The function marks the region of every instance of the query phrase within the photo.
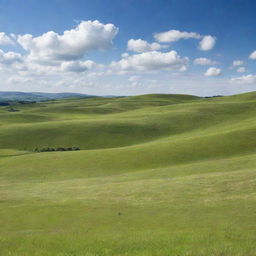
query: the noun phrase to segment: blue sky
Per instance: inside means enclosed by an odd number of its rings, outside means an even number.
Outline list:
[[[2,79],[0,90],[39,91],[55,92],[70,91],[101,95],[131,95],[149,93],[173,93],[194,94],[203,96],[221,94],[226,95],[256,90],[256,21],[255,17],[256,1],[250,0],[108,0],[90,0],[27,0],[23,3],[19,0],[0,0],[0,74]]]

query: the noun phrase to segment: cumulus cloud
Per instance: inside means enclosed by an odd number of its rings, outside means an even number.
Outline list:
[[[180,67],[179,70],[179,71],[183,72],[187,71],[187,65],[184,65]]]
[[[160,33],[156,33],[155,32],[154,37],[158,42],[165,43],[174,42],[179,40],[182,39],[188,39],[190,38],[199,39],[201,38],[200,34],[193,32],[184,32],[177,30],[168,30],[170,31]]]
[[[158,43],[155,42],[151,44],[144,40],[140,39],[134,40],[136,39],[130,39],[127,44],[127,48],[130,52],[131,51],[142,53],[141,52],[155,51],[159,50],[164,47],[162,46]]]
[[[158,42],[163,43],[168,43],[177,41],[181,39],[189,39],[191,38],[201,40],[199,44],[199,49],[205,51],[212,50],[216,43],[216,38],[210,35],[203,36],[198,33],[194,32],[185,32],[177,30],[168,30],[170,31],[160,33],[156,33],[155,32],[154,37]]]
[[[242,73],[247,71],[246,70],[245,67],[239,67],[237,70],[238,73]]]
[[[116,62],[112,62],[111,67],[117,69],[124,71],[151,71],[163,69],[173,69],[178,70],[187,65],[188,61],[188,58],[182,58],[178,55],[176,51],[171,51],[164,53],[156,51],[151,51],[153,52],[148,52],[132,55],[122,59],[120,61]]]
[[[29,51],[29,59],[37,61],[67,61],[76,60],[82,58],[88,51],[95,50],[102,50],[107,49],[112,46],[112,41],[118,32],[118,28],[111,24],[103,24],[96,20],[97,21],[82,21],[76,28],[69,30],[64,31],[62,35],[52,31],[45,33],[37,37],[33,37],[31,34],[19,35],[17,40],[20,45],[27,51]]]
[[[140,81],[140,77],[138,76],[132,76],[128,78],[129,83],[130,81],[130,86],[132,87],[136,87],[141,85],[142,83]]]
[[[175,51],[166,50],[168,46],[164,43],[174,42],[183,39],[196,39],[198,44],[204,36],[194,32],[184,32],[176,30],[171,30],[163,33],[153,34],[157,41],[151,42],[140,39],[132,39],[127,42],[127,53],[123,53],[119,60],[115,61],[110,64],[100,65],[85,57],[91,51],[101,51],[112,47],[114,38],[118,32],[118,28],[112,24],[104,24],[97,21],[81,21],[72,28],[61,33],[50,31],[37,36],[29,34],[17,35],[0,33],[0,44],[3,44],[5,37],[5,44],[14,42],[23,48],[22,54],[13,51],[5,52],[0,49],[0,71],[4,88],[27,90],[47,90],[51,91],[72,90],[78,90],[90,92],[91,88],[94,93],[107,94],[119,87],[119,94],[126,93],[124,89],[126,87],[137,93],[153,92],[149,88],[160,88],[164,85],[167,89],[171,82],[179,87],[180,78],[185,83],[192,78],[189,73],[181,76],[181,72],[187,70],[189,59],[181,56]],[[198,65],[210,65],[211,68],[219,63],[207,58],[197,58],[193,62]],[[123,77],[116,74],[125,74]]]
[[[90,69],[91,69],[96,66],[95,62],[91,61],[92,60],[89,60],[85,61],[74,61],[62,62],[61,66],[61,70],[63,71],[72,72],[76,72],[78,73],[86,71]]]
[[[128,79],[129,82],[133,82],[138,81],[140,77],[138,76],[130,76]]]
[[[253,60],[256,60],[256,50],[254,51],[250,54],[249,58]]]
[[[244,64],[244,62],[240,60],[234,60],[232,66],[233,64],[233,68],[234,67],[240,66]]]
[[[202,66],[207,65],[212,65],[219,64],[215,61],[211,60],[207,58],[197,58],[194,60],[194,64],[199,65],[204,65]]]
[[[122,56],[121,54],[122,58],[126,58],[129,57],[129,54],[125,52],[124,54],[123,52]]]
[[[18,76],[12,76],[14,77],[10,77],[7,81],[7,83],[15,84],[24,83],[22,84],[27,83],[25,84],[35,82],[34,80],[29,78]]]
[[[204,75],[207,76],[219,76],[221,73],[221,69],[216,68],[214,67],[210,67],[205,73]]]
[[[208,35],[206,37],[205,35],[201,41],[200,41],[199,45],[199,49],[205,51],[211,50],[215,45],[216,41],[216,38],[212,36]]]
[[[242,84],[256,84],[256,75],[248,74],[250,75],[246,75],[239,77],[233,78],[229,81],[231,81],[231,83]]]
[[[0,32],[0,45],[9,45],[14,44],[13,40],[3,32]]]
[[[14,63],[21,62],[23,61],[23,59],[21,55],[21,54],[10,51],[11,52],[6,52],[6,53],[0,49],[0,63],[6,65],[10,65]]]

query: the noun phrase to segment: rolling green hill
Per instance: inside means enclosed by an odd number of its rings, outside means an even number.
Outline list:
[[[77,256],[162,256],[166,255],[185,256],[202,256],[206,255],[223,256],[256,255],[256,94],[253,92],[234,96],[207,98],[185,95],[166,95],[158,94],[116,98],[69,99],[29,104],[18,104],[0,107],[0,255]],[[80,147],[81,151],[35,153],[34,148]],[[10,112],[10,108],[18,111]]]

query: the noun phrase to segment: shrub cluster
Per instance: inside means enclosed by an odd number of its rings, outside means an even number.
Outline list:
[[[8,109],[9,112],[18,112],[19,110],[12,108]]]
[[[28,101],[24,100],[20,100],[18,101],[17,102],[17,103],[22,104],[33,104],[38,103],[36,101],[32,101],[26,100]]]
[[[44,148],[40,148],[42,149],[36,148],[35,147],[34,152],[47,152],[62,151],[78,151],[81,149],[78,147],[70,147],[66,148],[62,147],[54,148],[46,147]]]
[[[8,106],[11,105],[7,102],[0,102],[0,106]]]
[[[202,98],[207,98],[205,99],[210,98],[223,97],[225,96],[222,95],[216,95],[212,96],[206,96]]]

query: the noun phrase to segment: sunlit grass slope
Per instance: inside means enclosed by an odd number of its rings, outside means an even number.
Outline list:
[[[119,256],[208,255],[225,256],[256,255],[256,92],[239,95],[204,99],[186,95],[164,95],[160,94],[108,99],[102,98],[64,100],[11,106],[18,112],[9,112],[10,107],[0,107],[0,255],[30,255],[47,256],[58,255]],[[80,147],[82,151],[37,153],[33,152],[34,148],[53,147],[73,147]]]

